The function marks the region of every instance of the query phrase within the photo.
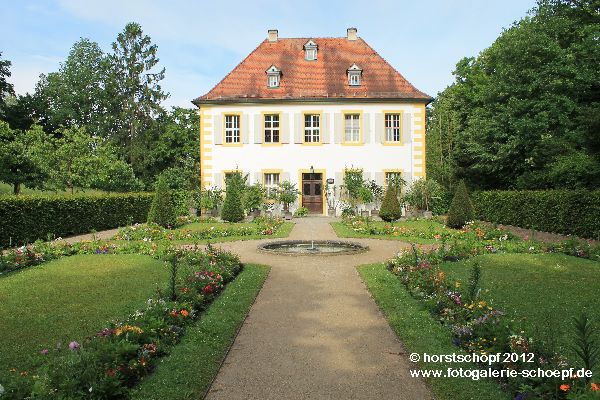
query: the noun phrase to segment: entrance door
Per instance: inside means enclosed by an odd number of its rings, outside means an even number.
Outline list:
[[[316,213],[323,214],[323,194],[322,173],[302,173],[302,206],[308,209],[312,213]]]

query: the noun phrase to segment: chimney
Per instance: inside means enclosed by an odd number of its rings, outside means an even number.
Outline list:
[[[347,29],[347,40],[352,41],[356,41],[357,39],[357,28],[352,27]]]
[[[268,41],[271,42],[277,42],[278,38],[278,30],[276,29],[272,29],[268,30]]]

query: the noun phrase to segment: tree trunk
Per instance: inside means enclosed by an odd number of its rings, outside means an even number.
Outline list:
[[[19,195],[21,190],[21,183],[15,183],[14,186],[13,191],[14,195]]]

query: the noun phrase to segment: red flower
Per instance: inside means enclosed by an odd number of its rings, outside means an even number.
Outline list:
[[[561,384],[563,385],[560,385],[559,389],[564,392],[566,392],[570,389],[570,385],[566,384]]]

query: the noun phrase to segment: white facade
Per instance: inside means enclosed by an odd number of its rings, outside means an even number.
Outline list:
[[[223,187],[226,173],[238,170],[249,175],[249,183],[264,183],[264,173],[278,173],[280,181],[289,180],[302,190],[302,173],[306,173],[313,169],[315,173],[321,173],[324,185],[327,179],[333,179],[336,186],[343,185],[343,171],[348,168],[363,168],[365,179],[373,179],[380,185],[385,185],[386,172],[400,172],[408,184],[425,176],[425,105],[421,103],[393,102],[347,102],[341,101],[312,102],[299,102],[215,104],[200,104],[201,132],[201,183],[203,187]],[[265,115],[279,115],[279,144],[264,143]],[[319,129],[320,143],[305,143],[305,114],[319,115],[320,125]],[[401,141],[387,142],[385,124],[386,114],[400,115]],[[351,143],[345,143],[346,114],[359,115],[360,141]],[[240,143],[225,143],[225,116],[235,116],[239,124]],[[323,198],[323,214],[327,214],[327,203]],[[301,197],[292,209],[297,208],[302,201]]]

